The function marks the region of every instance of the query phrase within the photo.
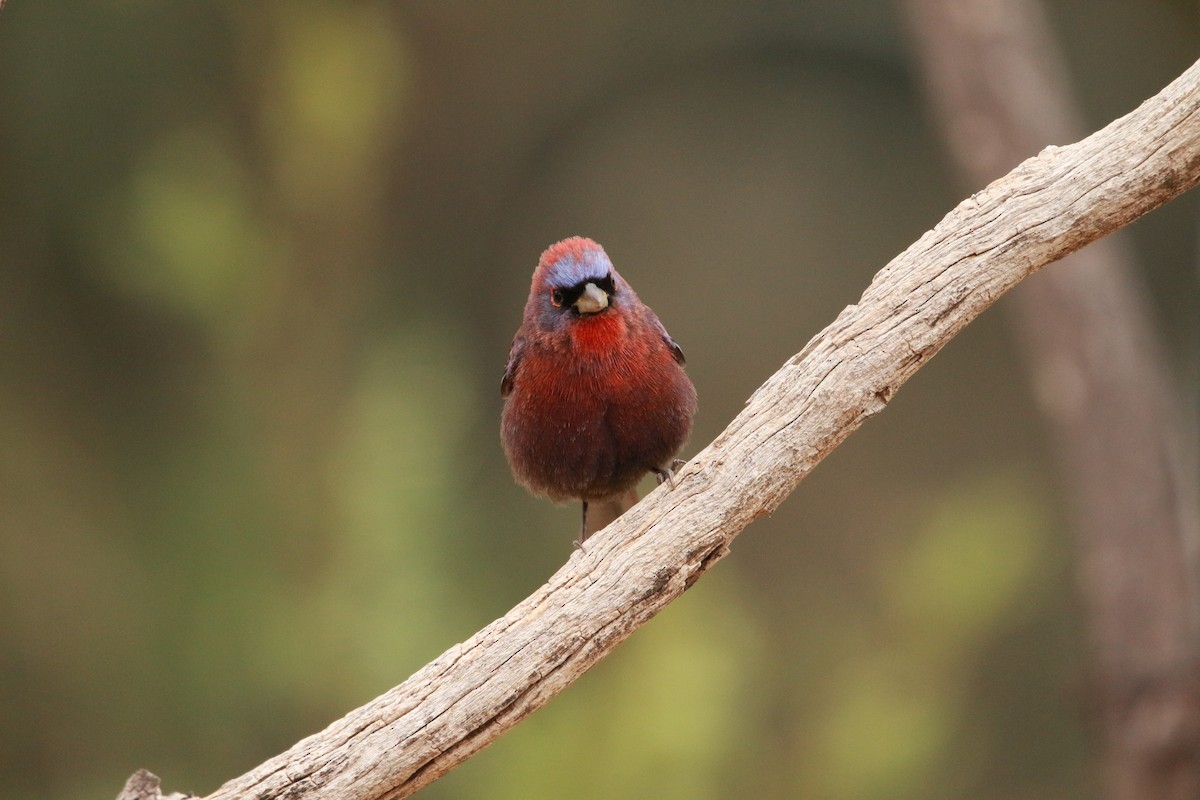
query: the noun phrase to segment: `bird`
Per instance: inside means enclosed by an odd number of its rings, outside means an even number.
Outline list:
[[[576,236],[557,242],[543,252],[534,272],[522,319],[511,346],[501,382],[501,442],[516,481],[534,494],[558,501],[582,501],[581,532],[576,547],[638,501],[637,484],[649,472],[674,485],[674,472],[683,462],[674,459],[689,437],[697,407],[696,389],[685,371],[685,354],[657,317],[613,266],[605,250],[592,239]]]

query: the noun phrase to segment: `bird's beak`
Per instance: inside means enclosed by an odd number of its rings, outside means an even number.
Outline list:
[[[574,305],[580,314],[592,314],[603,310],[609,306],[609,295],[593,283],[588,282],[585,286],[583,292]]]

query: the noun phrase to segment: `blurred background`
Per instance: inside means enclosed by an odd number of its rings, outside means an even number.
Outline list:
[[[206,793],[385,690],[525,597],[569,557],[579,509],[534,499],[513,483],[498,443],[499,379],[538,255],[551,242],[576,233],[597,239],[683,347],[702,403],[688,457],[713,438],[768,375],[863,291],[873,274],[963,197],[924,104],[907,33],[890,2],[331,3],[12,0],[0,15],[0,796],[14,800],[111,797],[138,766],[161,774],[166,790]],[[968,329],[807,480],[774,516],[751,526],[716,570],[558,699],[421,796],[509,798],[1088,798],[1099,794],[1084,630],[1075,588],[1073,536],[1059,477],[1002,302]],[[1200,44],[1196,4],[1169,0],[1048,0],[1046,6],[1092,129],[1130,110],[1189,66]],[[1166,351],[1188,398],[1197,398],[1197,197],[1193,193],[1135,224],[1129,231]]]

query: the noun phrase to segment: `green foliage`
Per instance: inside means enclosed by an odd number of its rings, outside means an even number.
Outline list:
[[[242,331],[237,324],[262,289],[262,274],[269,249],[261,222],[256,216],[251,179],[223,136],[187,130],[152,143],[140,158],[126,184],[104,199],[94,213],[93,248],[98,253],[102,279],[135,302],[195,321],[231,335]]]
[[[979,655],[1004,628],[1026,620],[1037,611],[1029,599],[1039,579],[1044,580],[1051,528],[1029,489],[1017,481],[994,477],[953,487],[931,507],[902,552],[895,553],[879,578],[886,613],[876,624],[870,649],[849,663],[831,689],[823,744],[829,784],[824,797],[867,798],[925,797],[954,773],[959,740],[974,703],[969,684],[980,668]]]

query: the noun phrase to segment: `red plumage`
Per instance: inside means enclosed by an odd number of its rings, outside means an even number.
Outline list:
[[[683,353],[654,314],[613,267],[603,249],[590,239],[574,236],[545,250],[534,273],[522,323],[514,338],[500,390],[505,399],[500,436],[516,480],[532,492],[556,500],[582,500],[584,524],[580,542],[636,502],[636,484],[648,471],[669,478],[674,457],[689,436],[696,407],[696,392],[683,367]]]

